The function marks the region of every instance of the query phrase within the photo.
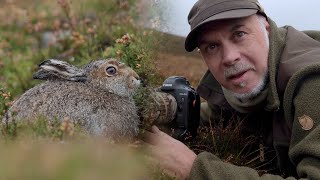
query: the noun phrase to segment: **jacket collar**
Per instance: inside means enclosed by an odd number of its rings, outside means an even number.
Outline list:
[[[280,102],[279,95],[277,91],[277,73],[279,64],[283,50],[285,46],[285,41],[286,37],[287,29],[283,28],[278,28],[274,21],[273,21],[269,18],[268,17],[268,21],[270,25],[269,44],[268,66],[269,76],[269,90],[267,98],[267,103],[265,107],[265,110],[270,111],[276,111],[280,109]]]

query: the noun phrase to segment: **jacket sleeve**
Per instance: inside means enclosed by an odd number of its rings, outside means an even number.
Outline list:
[[[291,144],[289,150],[289,156],[292,162],[296,165],[297,169],[298,176],[301,178],[314,179],[320,179],[320,93],[320,75],[314,74],[300,80],[296,89],[293,94],[293,105],[291,108],[293,118],[292,127],[292,131]]]
[[[192,167],[189,179],[193,180],[194,179],[205,179],[224,180],[228,179],[229,180],[235,180],[244,179],[248,180],[253,179],[259,179],[272,180],[283,179],[281,176],[268,174],[264,174],[263,176],[259,176],[258,172],[255,170],[251,168],[242,166],[238,166],[225,162],[221,161],[218,157],[210,153],[206,152],[201,152],[197,157]],[[295,179],[290,177],[286,179]]]

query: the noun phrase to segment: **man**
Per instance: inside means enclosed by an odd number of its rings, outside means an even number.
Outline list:
[[[161,132],[157,127],[153,127],[146,140],[149,144],[153,156],[164,170],[180,179],[256,179],[260,178],[279,179],[285,177],[315,179],[320,179],[320,109],[320,96],[316,93],[320,92],[320,32],[313,31],[301,32],[289,26],[278,28],[274,22],[265,14],[262,8],[256,0],[199,0],[190,11],[188,18],[191,30],[186,39],[185,44],[186,51],[192,51],[197,47],[209,69],[201,81],[197,90],[202,97],[207,100],[207,105],[202,106],[202,119],[215,116],[215,109],[234,110],[243,114],[253,115],[254,121],[259,122],[255,130],[260,131],[265,146],[272,146],[276,153],[279,168],[282,172],[283,177],[271,174],[265,174],[261,176],[255,170],[248,167],[240,167],[222,161],[213,154],[203,152],[197,155],[182,143]]]

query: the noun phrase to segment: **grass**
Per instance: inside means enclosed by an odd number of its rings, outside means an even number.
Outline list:
[[[135,70],[144,81],[147,88],[141,88],[135,97],[141,117],[148,106],[148,98],[149,88],[158,87],[166,78],[158,74],[154,62],[159,52],[166,52],[168,48],[168,43],[173,44],[172,48],[179,54],[183,53],[181,39],[141,27],[138,22],[139,10],[143,9],[137,0],[81,0],[77,1],[59,0],[54,1],[46,0],[37,1],[25,0],[5,1],[0,8],[0,120],[5,115],[5,111],[11,106],[13,100],[30,88],[42,81],[32,80],[32,73],[36,70],[39,63],[48,58],[55,58],[64,60],[74,65],[81,66],[95,59],[117,57]],[[95,139],[82,132],[78,125],[67,119],[62,122],[49,122],[40,116],[37,120],[20,122],[14,122],[8,125],[1,125],[0,152],[0,177],[4,179],[140,179],[175,179],[162,173],[157,166],[152,164],[145,155],[138,142],[117,144],[107,139]],[[253,154],[248,151],[253,143],[254,137],[244,138],[240,137],[241,120],[234,118],[228,126],[221,126],[217,124],[199,128],[198,138],[184,142],[197,153],[207,150],[217,155],[226,161],[240,165],[248,165],[255,168],[261,165],[257,163],[260,152],[253,150]],[[162,15],[157,9],[149,9],[152,16]],[[44,34],[49,33],[49,40],[45,41]]]
[[[46,141],[39,141],[35,142],[29,139],[13,142],[15,143],[0,144],[0,156],[3,161],[0,165],[1,179],[75,179],[142,179],[146,174],[145,172],[146,168],[143,164],[145,158],[141,153],[132,148],[131,149],[125,146],[113,145],[100,142],[64,143],[49,143]]]

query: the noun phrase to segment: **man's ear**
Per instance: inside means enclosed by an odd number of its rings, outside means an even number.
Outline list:
[[[265,28],[266,28],[268,35],[269,35],[271,31],[269,21],[268,23],[268,18],[265,16],[261,14],[257,13],[257,16],[261,24],[262,23],[263,23]]]
[[[268,33],[269,36],[270,34],[270,30],[271,32],[270,27],[270,25],[267,19],[265,21],[265,26]]]

